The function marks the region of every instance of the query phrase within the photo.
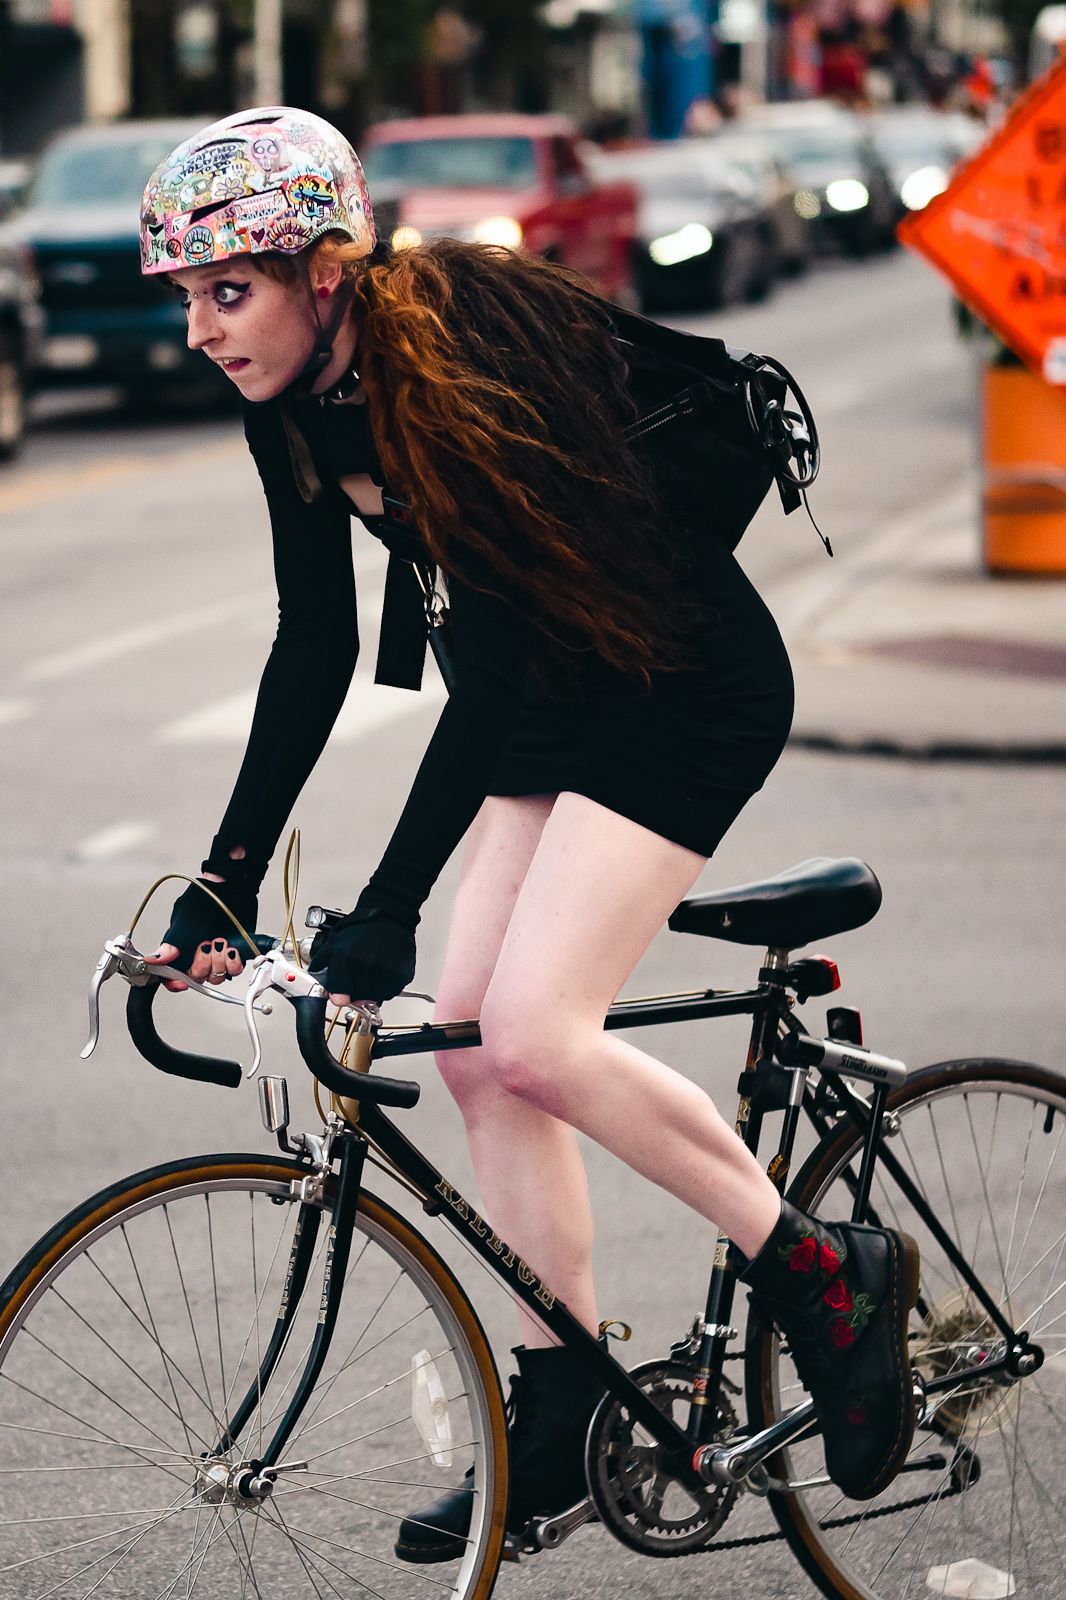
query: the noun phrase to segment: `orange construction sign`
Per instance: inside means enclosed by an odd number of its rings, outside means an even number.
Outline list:
[[[978,152],[958,169],[947,189],[901,223],[898,232],[903,243],[925,257],[949,278],[962,300],[1037,373],[1050,383],[1066,385],[1066,54],[1020,98],[1009,117]]]

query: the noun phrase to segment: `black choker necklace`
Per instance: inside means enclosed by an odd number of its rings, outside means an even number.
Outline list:
[[[315,396],[320,404],[330,403],[336,405],[362,404],[365,400],[365,394],[358,371],[353,367],[331,388]]]

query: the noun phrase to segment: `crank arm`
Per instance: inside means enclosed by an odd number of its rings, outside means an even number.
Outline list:
[[[532,1519],[520,1534],[513,1536],[518,1546],[519,1551],[532,1553],[543,1550],[557,1548],[579,1528],[596,1519],[596,1513],[591,1498],[586,1497],[567,1510],[552,1517]]]

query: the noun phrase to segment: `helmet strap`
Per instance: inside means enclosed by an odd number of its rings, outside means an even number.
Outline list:
[[[346,279],[338,286],[327,320],[323,323],[319,308],[319,301],[312,282],[306,254],[301,253],[299,260],[302,280],[309,300],[316,329],[316,340],[313,350],[299,373],[287,387],[286,393],[298,396],[310,395],[315,383],[333,359],[333,344],[352,301],[352,285]]]

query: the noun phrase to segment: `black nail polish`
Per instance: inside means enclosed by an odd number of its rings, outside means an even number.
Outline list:
[[[233,960],[238,959],[238,953],[236,949],[230,948],[227,953],[229,958]]]
[[[220,939],[214,941],[214,949],[217,951],[222,951],[225,946],[225,941]]]
[[[199,948],[200,953],[205,954],[210,954],[210,944],[206,942],[201,944]]]

